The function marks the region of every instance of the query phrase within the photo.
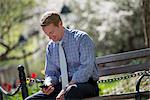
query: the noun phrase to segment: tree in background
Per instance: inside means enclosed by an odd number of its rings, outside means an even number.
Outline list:
[[[37,51],[39,49],[34,50],[34,49],[29,50],[33,52],[29,52],[25,54],[27,55],[20,55],[19,51],[20,53],[20,43],[19,39],[22,38],[19,36],[23,36],[22,34],[24,30],[25,26],[25,21],[33,17],[34,16],[30,13],[32,10],[32,9],[34,6],[35,5],[34,0],[1,0],[0,3],[0,61],[6,61],[11,60],[24,58],[22,57],[31,55]],[[25,40],[30,41],[30,45],[31,44],[31,40],[27,39]],[[34,34],[35,34],[35,31],[31,33]],[[25,48],[24,46],[21,48]]]
[[[96,46],[97,56],[123,52],[133,50],[145,48],[144,41],[144,36],[147,42],[146,38],[150,34],[144,35],[142,21],[142,12],[140,6],[140,0],[72,0],[67,3],[70,7],[72,12],[66,15],[62,15],[63,18],[67,20],[63,21],[65,25],[71,27],[69,28],[74,28],[86,31],[88,33],[92,36]],[[35,16],[41,13],[40,9],[35,13],[33,13],[35,9],[32,8],[37,7],[41,7],[43,2],[45,4],[42,8],[46,8],[48,4],[47,0],[44,2],[41,0],[0,0],[0,15],[1,13],[0,20],[0,63],[4,61],[19,59],[26,57],[33,54],[39,49],[35,49],[40,47],[40,54],[36,53],[37,54],[29,57],[34,57],[34,60],[29,58],[30,60],[30,65],[34,70],[33,66],[44,66],[44,55],[40,55],[45,51],[41,51],[46,44],[46,40],[44,45],[40,42],[47,39],[41,36],[45,36],[41,34],[37,36],[33,35],[38,33],[39,29],[34,31],[28,32],[24,32],[34,28],[34,26],[38,28],[36,22],[36,26],[30,23],[34,21],[39,22],[39,16],[35,21]],[[21,36],[23,36],[26,35],[26,41],[25,46],[20,47]],[[22,55],[22,48],[26,50],[25,55]],[[38,64],[31,65],[36,62]],[[37,1],[39,5],[36,5]],[[144,21],[147,22],[149,21]]]
[[[84,0],[80,1],[71,1],[70,3],[70,7],[72,7],[72,15],[71,13],[69,17],[68,15],[68,21],[69,19],[71,20],[70,27],[76,28],[79,29],[84,30],[91,35],[94,40],[96,45],[97,55],[104,55],[114,53],[118,53],[133,50],[145,48],[144,43],[144,36],[140,9],[139,0],[90,0]],[[75,23],[73,26],[71,23]]]
[[[142,15],[143,21],[143,22],[144,28],[143,26],[144,32],[145,42],[145,46],[148,47],[150,47],[150,0],[141,0],[141,5],[142,13],[143,17]]]

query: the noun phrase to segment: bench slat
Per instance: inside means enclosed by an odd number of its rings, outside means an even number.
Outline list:
[[[100,74],[99,72],[101,78],[101,76],[113,75],[117,74],[130,73],[138,71],[149,70],[150,70],[150,62],[141,64],[128,65],[124,65],[112,67],[101,67],[100,70]]]
[[[96,64],[102,64],[106,63],[119,61],[131,59],[137,58],[141,58],[150,56],[150,48],[145,49],[138,50],[127,52],[115,54],[107,55],[108,56],[97,57],[96,60]]]

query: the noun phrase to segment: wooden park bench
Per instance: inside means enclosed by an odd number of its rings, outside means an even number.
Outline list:
[[[100,74],[100,79],[98,82],[98,83],[103,82],[110,82],[118,80],[127,79],[131,77],[138,76],[140,76],[139,80],[137,80],[137,84],[135,84],[136,90],[136,92],[119,94],[107,95],[100,96],[91,98],[86,98],[86,100],[117,100],[130,99],[143,100],[142,98],[144,97],[145,99],[144,100],[150,99],[150,90],[146,91],[140,91],[140,83],[143,77],[148,76],[149,78],[150,74],[150,48],[146,48],[148,49],[144,49],[133,51],[121,53],[108,55],[106,56],[99,57],[96,59],[96,63],[98,66],[100,70],[99,76]],[[26,79],[23,66],[20,66],[18,67],[20,80],[21,84],[18,87],[14,93],[10,94],[5,91],[0,87],[0,100],[4,99],[3,98],[2,94],[12,96],[18,92],[21,86],[22,95],[23,99],[28,96],[28,90],[26,86]],[[101,80],[101,77],[106,76],[122,74],[126,74],[126,73],[130,74],[130,75],[118,77],[111,79]],[[135,63],[131,63],[133,60],[144,59],[142,58],[147,59],[142,63],[138,63],[140,64]],[[136,72],[138,73],[135,73]]]
[[[123,53],[107,55],[108,56],[99,57],[96,59],[96,63],[98,66],[100,70],[100,78],[99,83],[102,82],[112,82],[114,80],[122,80],[137,76],[140,76],[139,80],[137,80],[137,84],[135,84],[136,92],[120,94],[106,95],[97,97],[89,98],[85,99],[88,100],[115,100],[130,99],[143,100],[142,97],[146,98],[147,99],[149,98],[150,100],[150,89],[149,87],[149,91],[141,91],[140,93],[140,83],[142,79],[144,76],[148,76],[150,82],[150,49],[150,48],[146,48],[148,49],[145,49],[133,51]],[[132,75],[130,75],[120,76],[116,78],[104,80],[101,80],[101,77],[105,76],[121,74],[125,74],[128,73]],[[129,63],[130,62],[134,60],[138,60],[140,57],[141,59],[145,58],[148,60],[144,62],[139,64]],[[137,71],[145,71],[143,72],[136,73],[134,72],[139,72]]]

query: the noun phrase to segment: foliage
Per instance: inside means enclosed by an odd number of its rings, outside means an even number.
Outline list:
[[[69,2],[69,5],[71,8],[72,13],[68,14],[70,15],[62,15],[62,18],[67,19],[63,21],[67,27],[68,24],[71,28],[75,28],[79,29],[84,30],[92,36],[96,46],[96,54],[97,56],[115,53],[144,48],[144,37],[142,29],[141,12],[139,5],[140,0],[126,0],[122,1],[118,0],[84,0],[80,1],[74,0]],[[20,49],[25,49],[26,51],[26,55],[28,56],[33,54],[39,49],[34,49],[40,47],[41,49],[45,45],[35,42],[35,40],[42,41],[43,41],[43,38],[36,37],[32,38],[31,37],[30,35],[28,36],[27,32],[22,32],[25,30],[27,31],[29,27],[34,30],[34,28],[29,26],[27,28],[26,24],[30,22],[35,15],[31,15],[33,14],[33,10],[32,8],[38,5],[36,5],[34,0],[1,0],[0,3],[1,7],[0,12],[1,13],[0,20],[0,59],[1,61],[5,61],[17,59],[17,60],[23,58],[22,50]],[[21,34],[26,35],[27,41],[27,42],[24,46],[20,47],[19,38]],[[39,32],[33,31],[31,33],[35,34]],[[32,60],[32,58],[27,57],[28,60]],[[4,64],[6,63],[4,62],[0,62]],[[43,3],[44,2],[40,1],[38,3],[42,2]],[[31,20],[29,21],[27,22],[27,20]]]
[[[69,21],[67,24],[71,27],[79,29],[84,30],[91,35],[96,45],[97,56],[98,55],[104,55],[113,53],[117,53],[127,51],[144,48],[144,37],[142,25],[140,8],[139,4],[139,0],[112,0],[83,0],[82,2],[78,1],[71,1],[70,4],[71,9],[72,7],[72,12],[73,13],[68,16],[68,20],[71,20],[70,24]],[[72,17],[70,19],[70,16],[74,16]],[[71,24],[74,23],[73,25]]]
[[[25,59],[27,63],[30,71],[31,72],[35,69],[39,71],[41,68],[41,64],[43,68],[44,58],[38,59],[37,58],[37,55],[31,56],[32,55],[39,51],[40,43],[40,38],[38,30],[35,30],[33,26],[34,19],[39,16],[39,12],[36,13],[35,10],[36,5],[37,7],[35,0],[1,0],[0,3],[0,15],[1,13],[0,20],[0,67],[3,67],[10,66],[8,67],[15,66],[22,64],[23,65],[25,61]],[[15,77],[11,76],[10,76],[9,80],[12,81],[13,81]],[[39,69],[33,67],[32,71],[31,69],[29,68],[33,66],[40,67]],[[28,24],[32,24],[32,27]],[[20,38],[23,37],[23,40]],[[37,59],[36,62],[35,59]]]
[[[0,14],[1,12],[0,21],[0,54],[0,59],[1,61],[5,60],[14,59],[19,59],[23,57],[24,56],[20,55],[22,53],[17,53],[15,52],[20,52],[20,45],[19,38],[21,34],[22,34],[25,27],[24,22],[25,21],[33,16],[27,11],[31,10],[31,8],[33,8],[35,3],[34,2],[33,0],[1,0],[0,3]]]

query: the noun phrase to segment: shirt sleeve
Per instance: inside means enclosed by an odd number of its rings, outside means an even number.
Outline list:
[[[50,45],[48,45],[46,49],[46,57],[45,61],[46,59],[45,64],[45,82],[49,82],[48,81],[54,85],[56,85],[59,81],[59,73],[55,65],[52,63],[51,58],[51,54],[50,50],[51,52]]]
[[[93,42],[88,35],[84,35],[81,40],[80,43],[79,47],[80,61],[80,65],[78,71],[77,71],[73,74],[72,81],[74,81],[78,83],[80,83],[87,82],[92,75],[94,69],[95,63],[94,65],[95,59],[94,46]]]

